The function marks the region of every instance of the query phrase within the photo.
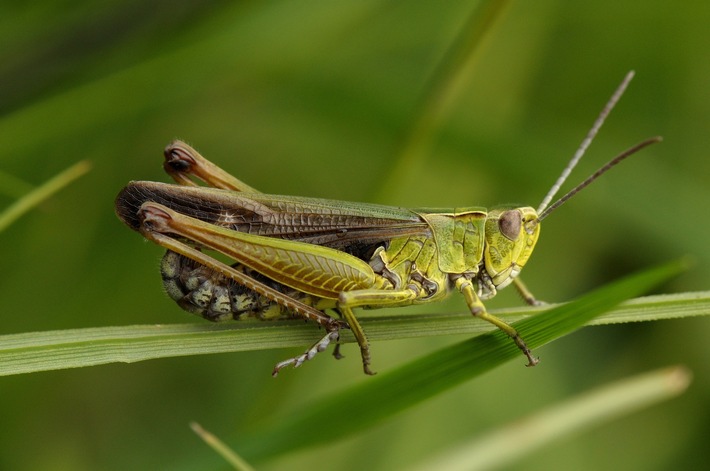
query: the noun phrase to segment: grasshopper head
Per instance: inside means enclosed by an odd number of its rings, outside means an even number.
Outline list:
[[[491,210],[488,215],[485,227],[484,268],[494,287],[500,289],[508,285],[518,275],[530,256],[539,237],[540,229],[537,212],[532,207],[502,208]],[[491,296],[495,293],[495,289],[491,289]]]
[[[617,164],[647,146],[661,141],[662,137],[654,137],[641,142],[618,155],[600,168],[586,179],[552,204],[552,200],[584,153],[609,113],[623,93],[634,73],[630,71],[605,106],[586,137],[560,176],[547,193],[537,210],[529,207],[495,209],[489,212],[486,220],[483,264],[478,273],[478,294],[483,300],[496,295],[496,290],[505,287],[518,275],[530,256],[539,236],[540,222],[569,199]]]

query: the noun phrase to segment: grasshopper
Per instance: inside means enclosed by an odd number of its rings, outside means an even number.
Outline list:
[[[574,156],[536,210],[529,206],[487,209],[476,207],[459,208],[449,211],[422,210],[312,198],[262,194],[202,157],[195,149],[178,140],[166,147],[164,169],[179,185],[142,181],[131,181],[120,193],[115,202],[117,215],[126,225],[168,250],[160,266],[166,292],[184,309],[213,321],[251,317],[265,319],[300,317],[324,327],[325,335],[302,354],[278,363],[273,370],[274,377],[286,366],[298,367],[336,342],[334,355],[339,358],[339,334],[342,329],[351,329],[359,345],[364,373],[372,374],[369,344],[353,309],[400,306],[438,301],[455,290],[462,294],[473,316],[489,322],[505,332],[527,358],[527,367],[539,363],[515,328],[487,311],[482,301],[492,298],[501,289],[513,283],[528,304],[540,304],[517,277],[531,255],[540,234],[540,222],[556,208],[622,160],[661,138],[650,138],[620,154],[556,202],[549,204],[585,151],[634,74],[630,72],[616,90]],[[201,250],[217,251],[236,262],[231,266]],[[339,318],[329,316],[325,310],[334,310]],[[210,186],[199,186],[196,180]]]

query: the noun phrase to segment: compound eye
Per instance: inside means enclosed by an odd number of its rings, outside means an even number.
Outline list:
[[[501,232],[505,237],[511,240],[516,240],[520,234],[522,222],[522,216],[519,210],[509,210],[501,214],[499,218],[498,225]]]

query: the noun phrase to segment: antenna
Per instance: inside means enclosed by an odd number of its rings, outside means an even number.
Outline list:
[[[609,114],[621,97],[636,72],[630,71],[626,75],[621,83],[604,107],[583,141],[568,164],[563,170],[560,176],[551,188],[541,203],[537,210],[539,216],[538,221],[542,220],[542,214],[547,215],[550,211],[546,209],[552,199],[557,193],[581,158],[584,154]],[[625,158],[625,157],[619,159],[614,163],[609,162],[609,168]],[[561,204],[558,200],[555,207],[557,207]],[[571,195],[565,197],[565,202]],[[578,187],[576,191],[582,189]],[[598,175],[605,172],[608,168]],[[591,181],[584,185],[588,185]]]
[[[662,137],[656,136],[657,137],[650,138],[626,150],[611,160],[566,194],[551,205],[538,214],[537,223],[546,217],[554,210],[560,206],[574,195],[593,182],[593,181],[626,158],[636,153],[642,149],[652,144],[657,143],[662,141]]]

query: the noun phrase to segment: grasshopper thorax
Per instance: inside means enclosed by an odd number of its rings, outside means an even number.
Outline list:
[[[485,240],[481,274],[486,281],[478,284],[481,291],[480,295],[483,299],[496,295],[496,290],[507,286],[519,274],[531,255],[539,236],[540,230],[537,212],[531,207],[521,207],[519,208],[500,208],[491,210],[488,214],[485,226]]]

